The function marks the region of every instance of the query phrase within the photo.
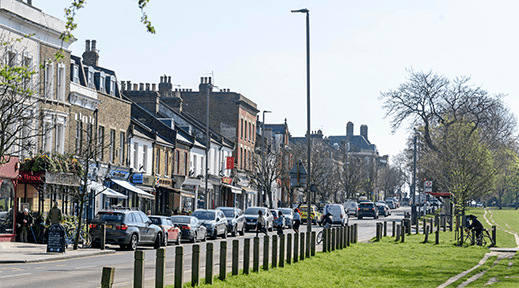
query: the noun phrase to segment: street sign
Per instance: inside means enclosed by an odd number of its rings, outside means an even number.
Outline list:
[[[290,182],[292,187],[299,187],[305,185],[307,181],[306,181],[308,173],[307,172],[301,160],[298,160],[298,162],[294,164],[294,165],[290,172],[290,178],[291,178]]]
[[[432,181],[428,180],[427,179],[424,183],[424,192],[429,193],[433,192],[432,191],[432,187],[433,185]]]

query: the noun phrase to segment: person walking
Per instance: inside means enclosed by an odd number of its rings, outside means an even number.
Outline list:
[[[268,235],[267,231],[265,228],[265,219],[261,210],[259,210],[258,213],[257,224],[256,237],[258,237],[258,233],[261,232],[265,233],[265,235]]]
[[[274,221],[276,221],[277,229],[277,235],[282,235],[284,234],[283,230],[284,224],[284,217],[281,211],[279,211],[278,218]]]
[[[293,230],[297,233],[299,233],[299,227],[301,223],[301,218],[300,213],[298,208],[296,208],[295,207],[294,212],[293,221],[294,219]]]
[[[51,208],[48,214],[47,221],[47,222],[51,224],[49,225],[60,224],[62,220],[62,215],[61,211],[58,207],[58,201],[55,201],[54,204],[53,208]]]
[[[28,208],[24,208],[23,213],[20,213],[17,218],[17,226],[20,227],[20,232],[21,230],[20,237],[20,241],[23,242],[27,243],[28,241],[28,232],[30,228],[32,225],[32,217],[29,213]]]

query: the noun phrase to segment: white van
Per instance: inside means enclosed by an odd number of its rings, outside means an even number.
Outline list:
[[[346,212],[343,205],[341,204],[328,204],[325,206],[323,218],[327,213],[331,213],[331,214],[333,218],[333,224],[337,224],[341,226],[348,225],[349,221],[349,216]]]
[[[356,217],[357,217],[358,207],[358,203],[355,201],[352,200],[348,201],[343,204],[349,215],[353,215]]]

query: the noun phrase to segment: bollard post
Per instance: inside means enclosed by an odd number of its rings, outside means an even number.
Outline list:
[[[290,264],[292,263],[292,243],[293,245],[292,236],[294,234],[290,233],[288,234],[287,235],[287,249],[286,247],[287,255],[287,263]]]
[[[250,274],[250,238],[246,238],[245,240],[244,238],[244,258],[243,269],[243,273],[247,275]]]
[[[310,256],[310,249],[311,251],[310,247],[311,245],[310,241],[311,235],[310,231],[308,231],[305,233],[306,237],[306,258],[309,258]]]
[[[332,233],[331,236],[331,251],[335,251],[336,241],[336,230],[335,228],[331,228],[332,231],[330,232]]]
[[[439,240],[440,232],[438,229],[435,233],[436,233],[435,238],[435,244],[437,245],[439,244]]]
[[[380,236],[379,232],[380,228],[379,222],[376,222],[376,241],[380,241]]]
[[[383,236],[386,237],[387,237],[387,221],[384,221],[384,232]]]
[[[299,238],[300,238],[298,233],[295,233],[294,236],[294,240],[293,261],[294,263],[298,262],[299,258],[299,252],[298,254],[299,248]]]
[[[322,233],[323,238],[322,242],[323,248],[323,252],[327,252],[328,251],[327,242],[328,242],[327,233],[326,229],[323,228]]]
[[[440,225],[439,220],[439,216],[437,215],[436,214],[434,219],[435,223],[435,228],[436,226],[438,231],[439,229],[438,230],[439,227],[439,223]]]
[[[208,284],[212,285],[213,284],[213,280],[214,254],[214,243],[207,243],[206,246],[206,254],[205,275],[205,283]],[[178,246],[177,249],[179,248]]]
[[[191,280],[191,284],[193,287],[196,286],[200,286],[200,254],[201,250],[200,245],[196,244],[195,243],[192,247],[192,263]],[[159,287],[163,287],[165,286],[161,286]]]
[[[238,275],[239,271],[239,241],[237,240],[233,240],[232,245],[232,275]]]
[[[425,235],[426,226],[427,228],[426,220],[427,219],[423,218],[423,232]]]
[[[312,231],[311,236],[311,256],[315,256],[316,252],[316,231]]]
[[[425,225],[424,227],[424,235],[425,235],[424,239],[424,243],[428,243],[429,230],[425,228],[427,227]]]
[[[301,232],[300,235],[300,260],[304,260],[305,258],[305,234],[307,233]]]
[[[449,226],[451,233],[453,230],[453,217],[451,216],[449,216]]]
[[[270,236],[266,235],[264,236],[263,257],[263,270],[268,270],[269,268],[269,260],[270,240]]]
[[[433,226],[433,219],[432,218],[430,219],[429,220],[430,223],[429,224],[430,227],[429,227],[431,235],[434,231],[433,228],[434,224]]]
[[[401,231],[400,233],[401,225],[397,225],[396,228],[396,235],[395,240],[396,242],[400,241],[400,239]]]
[[[358,241],[358,226],[356,222],[354,225],[354,243],[356,244]]]
[[[101,250],[105,250],[106,244],[106,226],[105,224],[101,224],[101,233],[100,248]]]
[[[342,226],[338,228],[338,236],[337,234],[338,241],[337,239],[338,244],[337,245],[337,249],[343,249],[343,244],[342,246],[343,242],[342,240],[343,234],[343,228]]]
[[[496,245],[497,245],[496,239],[497,233],[497,228],[494,224],[494,226],[492,226],[492,237],[494,247]]]
[[[114,267],[103,267],[101,282],[101,288],[112,288],[113,286],[113,284],[115,269]]]
[[[416,229],[415,228],[415,233],[416,235],[419,234],[419,221],[416,221],[415,227]]]
[[[278,239],[277,235],[273,235],[272,238],[272,266],[273,268],[277,267],[278,245]]]
[[[219,263],[220,272],[219,279],[221,280],[225,280],[227,275],[227,241],[221,241],[220,244],[220,265]]]
[[[178,246],[180,247],[176,247],[175,260],[175,268],[174,283],[174,287],[177,288],[182,288],[183,286],[183,270],[184,262],[184,247],[182,246]]]
[[[259,272],[259,251],[260,247],[259,242],[259,237],[254,237],[253,250],[253,272]]]
[[[401,225],[401,230],[402,234],[401,237],[401,241],[402,243],[405,242],[406,228],[406,226],[404,222],[403,224],[405,225]]]
[[[340,234],[341,228],[339,227],[340,228],[336,228],[336,250],[340,249]]]
[[[280,245],[279,246],[279,267],[284,267],[285,261],[285,236],[283,233],[279,238]]]
[[[166,254],[166,250],[163,248],[161,248],[156,250],[156,256],[155,283],[155,287],[161,287],[161,288],[165,287],[165,278],[166,260],[165,262]]]
[[[327,252],[331,252],[332,238],[332,234],[331,230],[333,229],[330,228],[328,229],[326,229],[327,236],[326,240],[327,238]]]
[[[144,284],[144,251],[135,251],[134,254],[134,260],[135,258],[134,265],[134,288],[142,288],[144,287],[143,282]]]
[[[412,229],[411,224],[411,220],[409,219],[407,219],[405,223],[406,223],[406,227],[407,235],[411,235],[411,229],[412,231],[411,227]]]
[[[350,245],[350,241],[351,237],[350,230],[351,226],[347,226],[345,227],[346,229],[346,246],[349,247]]]
[[[396,237],[396,221],[392,221],[392,237]]]

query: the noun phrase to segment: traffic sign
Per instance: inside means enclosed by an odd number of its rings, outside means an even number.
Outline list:
[[[433,182],[430,180],[426,180],[424,183],[424,192],[426,192],[427,194],[427,192],[431,193],[432,191]]]

